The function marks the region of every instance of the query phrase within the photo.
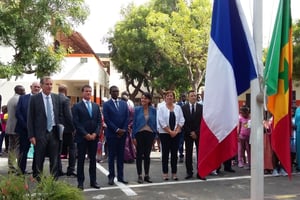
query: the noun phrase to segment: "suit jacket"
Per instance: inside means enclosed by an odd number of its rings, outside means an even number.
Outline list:
[[[149,108],[149,120],[146,122],[144,115],[144,108],[141,106],[139,106],[135,108],[134,115],[133,124],[132,137],[135,138],[137,132],[139,132],[146,124],[150,127],[154,134],[158,133],[157,132],[157,122],[156,113],[156,109],[151,106]]]
[[[96,133],[98,138],[99,137],[101,125],[101,115],[99,106],[95,103],[91,102],[92,110],[92,118],[90,115],[84,101],[80,101],[72,107],[73,123],[76,129],[75,140],[76,143],[80,143],[84,140],[84,136],[91,133]]]
[[[27,118],[28,137],[29,139],[33,137],[39,138],[44,137],[47,131],[47,118],[43,99],[42,92],[31,96],[29,103]],[[51,93],[51,97],[53,106],[54,116],[54,120],[55,124],[59,124],[61,118],[59,109],[60,107],[60,103],[59,96],[56,94]]]
[[[61,104],[60,102],[61,109],[62,113],[62,115],[60,120],[61,122],[64,126],[64,133],[73,133],[75,128],[74,127],[72,117],[71,109],[70,105],[70,101],[69,98],[62,94],[59,94]]]
[[[27,94],[19,97],[19,99],[16,110],[16,114],[17,122],[15,130],[16,132],[17,133],[21,135],[26,134],[24,135],[28,136],[27,129],[27,117],[28,111],[29,101],[31,97],[31,94]]]
[[[6,134],[16,134],[15,129],[17,121],[17,119],[15,115],[16,113],[17,104],[19,99],[20,95],[16,94],[11,98],[10,99],[7,104],[8,113],[8,117],[6,127]]]
[[[128,106],[126,102],[122,100],[119,101],[119,108],[117,109],[112,99],[110,99],[110,100],[104,103],[103,106],[103,112],[104,120],[107,126],[107,127],[104,132],[107,138],[112,137],[117,137],[116,131],[119,129],[123,129],[127,131],[128,131],[129,117],[129,111]],[[125,134],[121,137],[125,137],[126,134]]]
[[[195,103],[196,107],[196,109],[193,115],[191,114],[190,105],[188,102],[187,104],[183,105],[182,108],[183,113],[185,120],[185,122],[183,128],[185,135],[189,136],[191,131],[195,131],[195,132],[199,137],[200,130],[200,126],[202,118],[202,113],[203,107],[201,104]]]

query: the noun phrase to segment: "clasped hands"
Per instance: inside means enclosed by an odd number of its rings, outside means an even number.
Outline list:
[[[83,137],[88,141],[91,141],[96,139],[97,135],[96,133],[89,133]]]
[[[124,134],[125,132],[126,134],[126,130],[122,129],[118,129],[116,133],[117,133],[118,137],[122,137]]]

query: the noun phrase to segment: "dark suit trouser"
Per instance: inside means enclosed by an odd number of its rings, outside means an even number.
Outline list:
[[[124,134],[121,138],[113,137],[107,137],[108,154],[109,172],[108,178],[114,178],[115,176],[115,172],[114,161],[116,157],[117,159],[117,179],[119,180],[123,180],[124,176],[123,172],[124,164],[124,151],[126,138],[126,134]]]
[[[72,137],[72,133],[64,133],[63,141],[62,144],[62,148],[66,148],[66,152],[68,153],[68,164],[67,173],[71,173],[75,171],[76,157],[76,150],[73,135]],[[61,152],[59,153],[58,162],[58,170],[62,172],[62,165],[60,155],[63,153]]]
[[[144,169],[145,175],[149,175],[150,163],[150,155],[154,138],[154,134],[152,132],[146,131],[141,131],[143,132],[138,132],[136,135],[137,146],[136,151],[137,149],[136,160],[137,174],[140,175],[142,174],[142,162],[144,158]]]
[[[184,153],[184,147],[183,149],[184,145],[184,131],[182,131],[178,134],[180,135],[179,138],[179,145],[178,150],[180,159],[181,158],[185,157],[184,156],[183,151]]]
[[[27,162],[27,155],[30,148],[30,142],[28,138],[28,135],[24,133],[20,133],[19,140],[20,145],[19,148],[19,159],[18,164],[21,171],[24,174],[26,170]]]
[[[96,182],[96,160],[97,144],[98,140],[88,141],[84,139],[82,142],[78,143],[77,144],[78,155],[77,162],[77,176],[78,184],[83,184],[84,180],[85,180],[84,169],[84,164],[86,152],[88,152],[89,162],[89,168],[90,184],[95,184]]]
[[[44,172],[43,171],[43,166],[46,155],[50,156],[49,157],[50,165],[50,173],[56,178],[57,178],[58,166],[57,161],[59,150],[59,141],[57,137],[53,131],[51,133],[47,133],[42,137],[36,138],[35,155],[36,171],[34,175],[35,176],[39,175]]]
[[[171,153],[171,168],[172,174],[178,173],[177,172],[177,163],[178,157],[177,153],[179,144],[180,135],[178,134],[174,137],[172,138],[169,134],[161,133],[163,134],[159,134],[161,142],[162,160],[162,170],[164,174],[167,174],[168,172],[168,167],[169,153]]]
[[[189,135],[185,135],[185,139],[184,137],[185,143],[185,151],[186,157],[185,161],[186,167],[186,171],[187,175],[193,175],[193,146],[195,142],[196,148],[197,162],[198,160],[198,140],[193,140]]]

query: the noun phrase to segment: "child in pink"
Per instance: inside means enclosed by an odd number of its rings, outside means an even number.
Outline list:
[[[250,158],[251,158],[250,145],[249,141],[250,139],[250,123],[251,121],[250,116],[250,112],[248,107],[246,106],[242,106],[240,109],[239,121],[238,132],[238,139],[239,143],[238,146],[238,166],[240,167],[244,167],[245,165],[245,168],[250,169],[250,163],[251,165]],[[247,163],[246,160],[245,152],[246,150],[247,156]],[[247,164],[248,162],[248,166]]]

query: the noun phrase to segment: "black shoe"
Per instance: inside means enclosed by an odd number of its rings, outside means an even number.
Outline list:
[[[117,181],[120,182],[124,184],[128,184],[128,181],[123,180],[125,179],[121,179]]]
[[[100,185],[96,182],[89,185],[92,187],[98,189],[100,189]]]
[[[64,176],[66,174],[62,171],[59,171],[57,174],[57,176]]]
[[[114,178],[112,177],[113,178],[108,178],[108,184],[110,185],[114,185]]]
[[[199,174],[197,174],[197,178],[201,180],[206,180],[206,178],[204,177],[199,176]]]
[[[152,183],[152,181],[149,176],[145,176],[144,179],[145,182]]]
[[[72,176],[77,177],[77,174],[74,172],[67,172],[66,175],[68,176]]]
[[[143,183],[143,179],[142,176],[138,176],[138,183],[142,184]]]
[[[179,159],[179,163],[183,163],[183,157],[180,157]]]
[[[234,172],[236,171],[231,168],[227,169],[225,169],[223,170],[227,172],[236,173]]]
[[[77,188],[81,190],[84,190],[83,184],[78,184]]]
[[[184,178],[186,179],[190,179],[194,176],[191,174],[189,175],[188,175]]]

